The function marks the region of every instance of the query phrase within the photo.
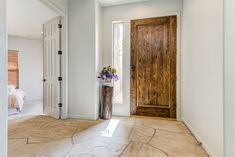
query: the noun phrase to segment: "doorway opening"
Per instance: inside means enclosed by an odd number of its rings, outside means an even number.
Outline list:
[[[54,28],[52,25],[49,31],[45,31],[45,25],[46,25],[55,19],[59,19],[60,15],[40,1],[36,0],[23,0],[19,1],[15,0],[7,0],[8,16],[7,18],[8,22],[8,61],[8,83],[8,111],[9,119],[13,119],[22,116],[46,114],[57,118],[61,117],[60,107],[62,92],[60,87],[61,67],[61,60],[59,52],[60,52],[62,43],[60,38],[61,34],[59,22]],[[45,90],[45,72],[57,75],[56,83],[56,87],[50,85],[50,87]],[[58,35],[54,37],[54,41],[50,41],[51,46],[50,47],[51,51],[47,51],[48,45],[45,41],[45,36],[53,33],[55,31]],[[53,106],[57,113],[49,111],[48,104],[45,107],[45,100],[50,103],[51,107]],[[56,80],[46,80],[51,83]],[[46,51],[48,55],[44,55]],[[50,63],[50,67],[49,65],[45,63]]]

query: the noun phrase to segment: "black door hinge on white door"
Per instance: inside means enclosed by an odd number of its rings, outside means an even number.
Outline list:
[[[58,24],[58,28],[62,28],[62,24]]]
[[[58,55],[62,55],[62,51],[60,49],[58,52]]]
[[[59,107],[61,108],[62,107],[62,103],[59,103],[58,106]]]
[[[58,77],[58,81],[62,81],[62,77]]]

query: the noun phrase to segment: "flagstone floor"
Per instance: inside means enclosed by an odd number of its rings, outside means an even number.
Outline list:
[[[73,119],[63,120],[57,120],[53,118],[45,116],[38,116],[34,117],[27,117],[9,121],[8,157],[208,157],[200,145],[191,134],[184,124],[180,122],[163,120],[148,118],[130,118],[116,117],[109,121],[97,120],[99,121],[77,120]]]

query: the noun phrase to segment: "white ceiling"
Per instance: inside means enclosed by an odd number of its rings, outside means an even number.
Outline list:
[[[149,1],[147,0],[99,0],[99,1],[101,5],[101,6],[105,7],[109,6],[118,5],[130,3],[134,3],[138,2]]]
[[[8,30],[8,34],[11,36],[16,36],[29,38],[38,39],[42,39],[42,35],[41,33],[43,24],[51,19],[57,15],[38,0],[7,0],[7,4]]]
[[[42,25],[54,17],[57,16],[52,10],[48,8],[38,0],[7,0],[7,4],[8,24],[8,34],[11,36],[16,36],[29,38],[38,39],[42,39]],[[140,2],[147,1],[149,0],[99,0],[100,4],[104,7],[123,4]],[[70,0],[65,0],[68,1]]]

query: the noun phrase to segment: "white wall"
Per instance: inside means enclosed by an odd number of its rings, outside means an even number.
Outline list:
[[[98,8],[97,4],[95,0],[76,0],[72,1],[69,1],[68,7],[69,27],[69,68],[69,94],[68,99],[69,103],[69,117],[75,118],[88,119],[98,119],[98,91],[97,74],[98,58],[99,54],[97,46],[97,39],[98,39],[96,31],[98,30],[98,26],[95,25],[99,23],[95,14]]]
[[[66,15],[67,13],[67,1],[69,0],[40,0],[41,2],[45,4],[57,13]]]
[[[8,40],[8,49],[11,50],[18,50],[19,52],[19,87],[27,94],[26,97],[26,101],[42,100],[43,98],[43,81],[42,83],[43,75],[43,41],[41,40],[28,39],[24,38],[14,37],[9,37]]]
[[[0,43],[1,43],[0,46],[0,70],[1,75],[0,76],[0,156],[3,157],[7,157],[7,49],[6,47],[7,43],[7,39],[6,16],[6,0],[0,0]]]
[[[67,12],[67,8],[66,1],[64,0],[48,0],[55,5],[62,11],[65,13]]]
[[[235,1],[233,0],[225,0],[225,48],[224,67],[225,76],[224,80],[225,82],[224,93],[224,107],[225,105],[224,112],[224,119],[225,125],[224,123],[225,143],[225,157],[234,157],[235,151],[235,124],[234,126],[235,114],[234,96],[235,90],[235,28],[235,11],[234,7],[235,5]]]
[[[123,104],[118,104],[113,106],[113,114],[117,115],[128,116],[130,115],[130,20],[135,19],[154,17],[169,15],[175,14],[181,11],[182,7],[182,0],[150,0],[150,1],[132,4],[129,4],[103,8],[103,37],[103,64],[104,66],[108,65],[112,65],[112,22],[117,21],[123,21],[124,23],[124,69],[123,76],[124,86],[123,84],[124,92],[124,99]]]
[[[102,8],[100,4],[99,2],[98,4],[98,0],[95,0],[95,13],[96,19],[95,17],[96,23],[96,68],[95,73],[98,74],[102,66]],[[96,106],[95,113],[99,113],[100,103],[100,89],[101,89],[99,81],[97,78],[98,77],[95,77],[96,87],[96,95],[95,93],[96,99]],[[98,118],[98,115],[97,116]]]
[[[223,157],[223,0],[184,0],[183,25],[183,79],[182,83],[183,87],[183,117],[184,121],[202,144],[203,146],[212,157]]]

